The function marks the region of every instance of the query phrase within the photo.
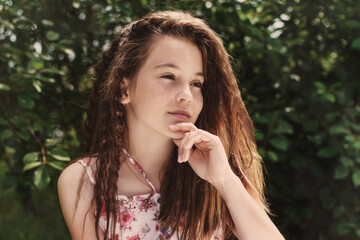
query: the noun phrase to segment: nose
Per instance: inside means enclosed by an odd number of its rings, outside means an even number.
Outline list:
[[[179,86],[179,89],[176,95],[176,100],[179,102],[187,103],[192,101],[193,97],[193,96],[191,92],[190,86],[187,84],[181,84],[183,85]]]

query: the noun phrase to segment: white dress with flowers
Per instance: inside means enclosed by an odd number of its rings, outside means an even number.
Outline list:
[[[160,210],[160,194],[157,193],[153,185],[145,175],[145,174],[141,167],[131,157],[127,152],[123,149],[129,160],[141,174],[153,189],[152,193],[133,196],[116,195],[119,206],[119,211],[115,229],[116,240],[160,240],[167,239],[174,240],[178,239],[177,234],[173,234],[173,236],[168,236],[168,229],[162,228],[160,222],[158,221],[158,217]],[[84,168],[88,176],[91,183],[95,186],[95,180],[94,180],[88,159],[85,158],[78,161]],[[105,209],[103,207],[99,221],[100,228],[105,232],[107,222]],[[218,230],[210,240],[214,240],[223,239],[222,231]],[[111,239],[111,233],[109,233],[108,239]],[[109,226],[111,226],[110,222]]]

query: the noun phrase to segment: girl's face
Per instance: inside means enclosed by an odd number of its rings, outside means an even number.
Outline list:
[[[125,106],[127,117],[127,122],[131,135],[132,129],[143,133],[154,134],[159,134],[171,138],[178,138],[168,128],[169,125],[181,122],[186,122],[195,123],[203,107],[203,98],[201,90],[204,80],[202,54],[196,45],[183,39],[168,37],[156,37],[151,46],[149,52],[149,56],[135,77],[135,84],[131,84],[127,91],[128,95],[122,98],[122,102]],[[126,86],[129,86],[129,80],[124,78]]]

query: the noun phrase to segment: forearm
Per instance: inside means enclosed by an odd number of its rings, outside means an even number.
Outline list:
[[[233,173],[226,181],[219,183],[215,186],[222,196],[227,205],[228,208],[235,226],[238,237],[242,240],[264,239],[284,239],[284,238],[269,217],[265,211],[251,196],[247,191],[238,177]]]

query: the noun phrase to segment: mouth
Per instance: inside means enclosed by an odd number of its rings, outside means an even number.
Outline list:
[[[168,112],[168,113],[173,116],[180,119],[187,120],[190,118],[191,118],[191,117],[190,113],[184,110],[176,110],[178,111]]]

